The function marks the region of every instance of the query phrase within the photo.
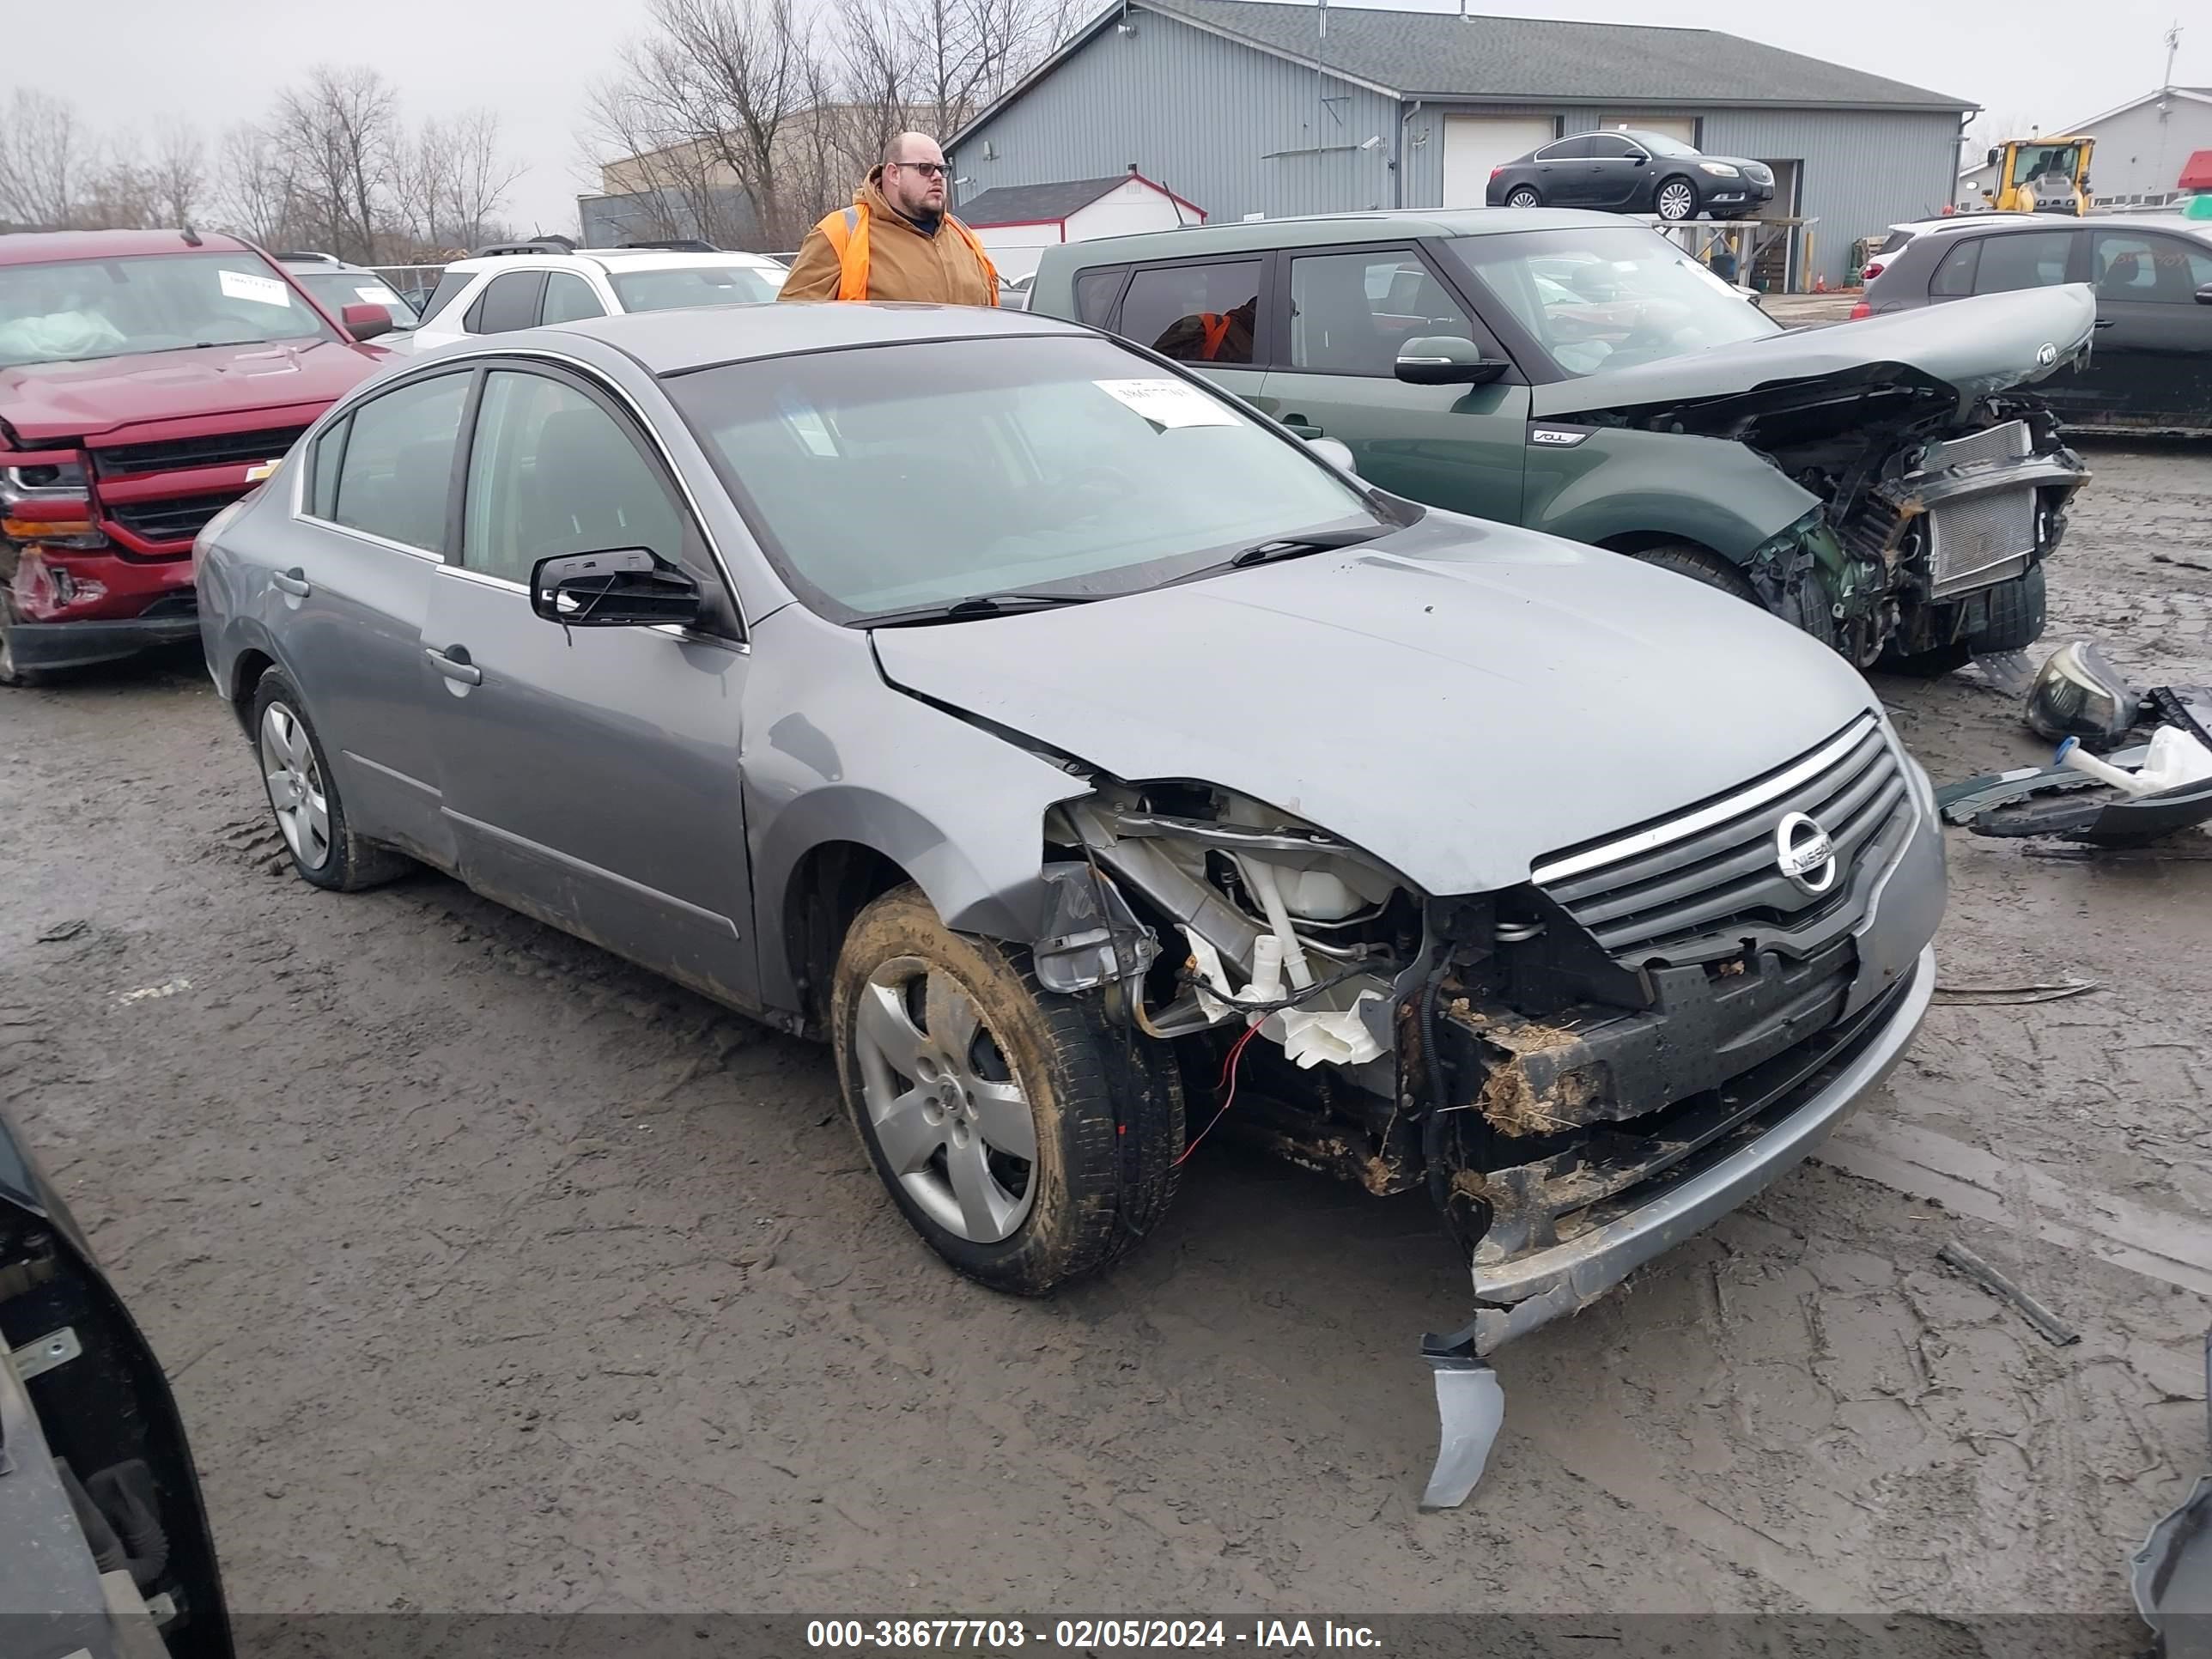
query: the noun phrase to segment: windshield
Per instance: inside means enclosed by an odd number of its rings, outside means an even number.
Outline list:
[[[1505,307],[1560,373],[1574,377],[1656,362],[1782,331],[1763,312],[1699,262],[1658,234],[1639,227],[1537,231],[1456,238],[1440,246]]]
[[[361,270],[324,270],[293,272],[294,280],[332,313],[342,315],[343,306],[371,303],[383,307],[391,314],[395,330],[411,330],[420,320],[412,307],[382,279],[370,272]]]
[[[0,365],[75,362],[199,347],[335,337],[326,325],[268,264],[250,252],[172,254],[0,266]]]
[[[749,266],[715,264],[688,267],[668,267],[609,274],[611,281],[626,312],[773,301],[779,296],[781,274]]]
[[[665,382],[788,582],[815,609],[842,623],[1009,591],[1097,599],[1134,592],[1218,564],[1243,549],[1323,531],[1388,530],[1362,495],[1302,449],[1249,418],[1231,401],[1103,338],[1050,336],[939,342],[818,353],[720,367]]]
[[[1702,154],[1692,146],[1664,136],[1636,129],[1620,129],[1621,135],[1639,143],[1656,155],[1674,157],[1695,157]]]
[[[2024,145],[2019,149],[2014,175],[2015,184],[2026,184],[2041,178],[2057,181],[2071,181],[2078,166],[2079,147],[2069,145]]]

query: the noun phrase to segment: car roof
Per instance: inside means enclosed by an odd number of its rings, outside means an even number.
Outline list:
[[[195,232],[200,241],[197,246],[187,241],[182,230],[110,230],[62,232],[19,232],[0,234],[0,264],[25,264],[94,258],[186,253],[253,252],[249,245],[235,238],[213,232]]]
[[[1077,243],[1077,263],[1085,265],[1110,264],[1133,258],[1161,258],[1188,253],[1260,252],[1277,248],[1411,239],[1469,236],[1543,229],[1643,228],[1638,221],[1616,215],[1565,209],[1482,209],[1429,210],[1401,210],[1309,216],[1194,226]]]
[[[764,303],[656,311],[582,320],[495,337],[498,343],[556,344],[563,334],[586,335],[621,349],[658,376],[710,366],[808,352],[927,341],[1051,335],[1090,337],[1095,331],[1023,311],[1000,308],[910,304]]]
[[[720,251],[710,252],[655,250],[590,249],[566,254],[542,252],[483,256],[450,262],[444,269],[472,273],[482,270],[573,268],[581,264],[609,271],[719,266],[781,270],[784,267],[763,254],[735,251]]]
[[[1991,212],[1959,216],[1948,223],[1975,227],[1988,232],[2009,234],[2029,230],[2087,227],[2094,228],[2158,229],[2191,234],[2202,239],[2212,239],[2212,221],[2191,220],[2177,214],[2152,211],[2124,214],[2094,214],[2081,219],[2068,216]]]

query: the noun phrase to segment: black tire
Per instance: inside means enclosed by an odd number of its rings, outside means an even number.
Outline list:
[[[2046,595],[2045,571],[2038,563],[2020,576],[1988,591],[1986,617],[1981,628],[1968,635],[1971,650],[1975,654],[2023,650],[2040,639],[2045,626]]]
[[[325,752],[296,689],[281,671],[272,669],[263,676],[255,688],[249,736],[268,799],[295,872],[309,884],[332,891],[354,892],[386,883],[411,870],[414,862],[400,853],[362,839],[351,830]],[[307,764],[292,769],[301,782],[319,791],[324,811],[325,830],[318,836],[295,819],[289,825],[278,799],[278,775],[271,769],[264,733],[270,732],[272,708],[297,730]]]
[[[1770,609],[1741,567],[1706,549],[1688,544],[1666,544],[1636,551],[1632,556],[1638,560],[1689,577],[1764,609]],[[1835,621],[1817,584],[1806,584],[1791,595],[1789,608],[1775,614],[1824,645],[1834,649],[1837,641]]]
[[[1966,664],[1974,653],[1972,645],[1964,639],[1916,653],[1903,653],[1887,647],[1876,665],[1881,671],[1907,678],[1935,679],[1951,673]]]
[[[864,908],[847,933],[833,978],[830,1027],[842,1091],[854,1127],[892,1199],[922,1239],[957,1271],[1000,1291],[1035,1296],[1106,1266],[1158,1224],[1175,1194],[1185,1128],[1179,1070],[1165,1047],[1109,1024],[1097,998],[1048,993],[1033,975],[1026,952],[947,928],[919,889],[908,884]],[[995,1194],[1028,1206],[1004,1238],[978,1241],[944,1224],[928,1206],[959,1203],[951,1168],[961,1090],[948,1061],[963,1076],[1013,1085],[1027,1100],[1035,1143],[1025,1168],[988,1138],[970,1099],[968,1129],[991,1163]],[[869,1086],[904,1103],[951,1087],[951,1111],[938,1109],[943,1142],[914,1162],[924,1140],[908,1141],[907,1170],[894,1169],[867,1097]],[[934,1024],[954,1029],[939,999],[963,994],[978,1024],[957,1058],[927,1028]],[[921,1036],[912,1074],[892,1063],[879,1035]],[[910,1130],[927,1103],[896,1113]]]
[[[1541,206],[1541,194],[1530,185],[1522,185],[1516,187],[1509,192],[1504,203],[1505,207],[1523,210]]]
[[[40,677],[36,672],[16,667],[9,632],[18,620],[12,599],[5,591],[4,584],[9,573],[0,573],[0,688],[30,688],[40,684]]]
[[[1686,222],[1698,217],[1701,209],[1699,192],[1694,181],[1685,175],[1671,175],[1659,181],[1653,191],[1653,210],[1657,216],[1668,222]],[[1670,212],[1670,205],[1677,210]]]

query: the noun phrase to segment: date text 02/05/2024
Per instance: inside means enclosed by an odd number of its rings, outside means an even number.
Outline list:
[[[1048,1626],[1022,1620],[902,1619],[809,1620],[805,1636],[810,1649],[942,1649],[984,1655],[1012,1653],[1031,1646],[1080,1650],[1248,1647],[1263,1650],[1377,1650],[1382,1644],[1370,1626],[1327,1620],[1264,1619],[1233,1623],[1224,1620],[1060,1619]]]

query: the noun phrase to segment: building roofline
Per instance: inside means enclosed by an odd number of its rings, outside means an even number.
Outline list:
[[[2163,97],[2179,96],[2198,102],[2212,104],[2212,95],[2203,89],[2175,86],[2160,88],[2107,111],[2061,130],[2063,133],[2080,133],[2085,129],[2135,109]]]
[[[1395,87],[1355,74],[1321,58],[1297,52],[1170,6],[1152,7],[1141,0],[1114,0],[1057,50],[944,141],[947,149],[960,145],[1020,99],[1111,23],[1136,11],[1146,11],[1401,102],[1452,103],[1563,107],[1607,107],[1620,100],[1593,97],[1489,94],[1465,89],[1425,90]],[[1925,101],[1728,98],[1671,98],[1662,101],[1689,109],[1796,109],[1878,112],[1978,113],[1984,107],[1970,100],[1933,93]],[[1638,24],[1632,27],[1670,28],[1680,33],[1710,33],[1715,31],[1674,26]],[[2196,98],[2202,95],[2180,88],[2172,89]],[[1595,29],[1617,25],[1588,22]],[[1581,23],[1587,20],[1548,20]]]

